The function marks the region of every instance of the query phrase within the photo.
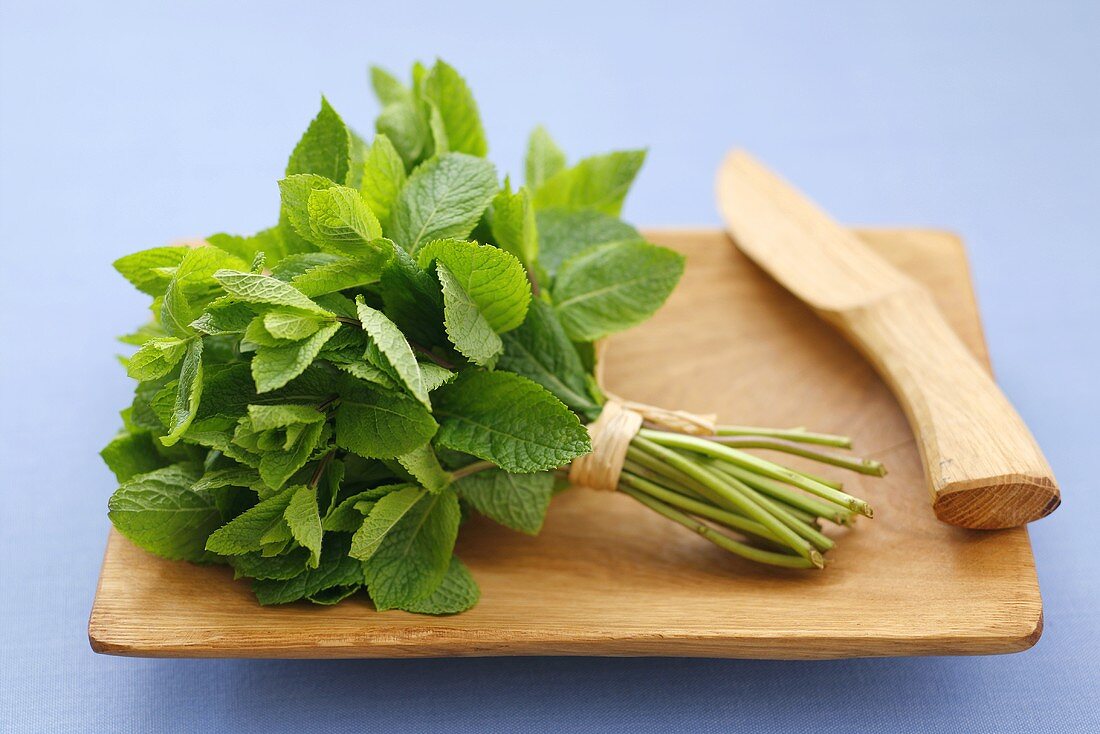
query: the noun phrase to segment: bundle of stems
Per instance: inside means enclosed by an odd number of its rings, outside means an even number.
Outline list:
[[[631,442],[617,488],[663,516],[690,529],[721,548],[752,561],[788,568],[824,568],[823,554],[835,545],[822,531],[821,520],[848,526],[857,515],[874,516],[869,503],[844,492],[842,483],[786,467],[744,451],[749,448],[781,452],[867,475],[884,476],[885,470],[881,463],[811,448],[816,445],[846,449],[852,447],[848,437],[810,432],[803,429],[772,429],[738,426],[720,426],[713,437],[698,437],[643,427]],[[736,531],[743,539],[734,538],[718,528]]]

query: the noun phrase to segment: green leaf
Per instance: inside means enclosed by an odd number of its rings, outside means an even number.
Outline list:
[[[575,341],[593,341],[638,324],[648,318],[662,305],[674,288],[683,272],[685,257],[669,249],[642,242],[623,242],[598,246],[585,251],[563,263],[553,286],[552,295],[555,307],[567,334]]]
[[[536,217],[539,239],[539,264],[552,276],[556,273],[562,262],[596,245],[621,241],[641,241],[642,237],[637,230],[617,218],[591,209],[574,211],[560,208],[553,208],[538,212]]]
[[[494,197],[490,211],[490,226],[494,241],[498,246],[517,257],[523,264],[530,268],[537,262],[539,243],[534,209],[527,190],[522,188],[513,195],[507,179],[504,188]]]
[[[426,408],[416,400],[403,394],[372,389],[364,383],[346,385],[341,394],[340,404],[335,412],[336,444],[365,458],[392,458],[411,451],[431,439],[438,426]]]
[[[262,550],[263,546],[272,539],[281,537],[285,528],[286,537],[289,537],[289,530],[284,519],[284,514],[297,489],[292,487],[262,501],[213,532],[206,541],[206,550],[225,556],[239,555]]]
[[[114,268],[140,291],[154,297],[162,296],[172,276],[165,270],[178,267],[191,248],[182,246],[168,246],[148,249],[119,258],[113,264]]]
[[[591,450],[588,433],[575,414],[543,387],[523,377],[505,372],[471,372],[463,372],[454,382],[439,389],[434,395],[436,414],[442,420],[436,441],[441,445],[491,461],[507,471],[517,473],[531,473],[560,467]]]
[[[341,186],[333,186],[326,189],[315,189],[310,192],[306,204],[310,233],[309,239],[323,249],[351,256],[359,256],[374,248],[373,242],[382,237],[381,225],[358,191],[352,188]]]
[[[547,132],[542,126],[538,126],[532,132],[529,138],[525,163],[525,177],[526,185],[533,190],[537,190],[544,182],[565,168],[566,164],[566,157]]]
[[[520,327],[503,335],[504,351],[498,363],[498,368],[519,374],[543,386],[569,407],[582,413],[596,411],[598,407],[589,395],[587,385],[587,372],[573,344],[565,332],[553,308],[542,300],[536,299],[532,302],[525,321]]]
[[[390,214],[399,194],[407,180],[404,163],[399,153],[386,135],[377,134],[363,161],[359,189],[365,202],[383,225],[389,220]]]
[[[425,489],[411,485],[397,491],[389,493],[376,500],[365,520],[353,536],[349,555],[363,561],[368,560],[378,549],[385,538],[411,509],[425,496]]]
[[[287,164],[286,175],[305,174],[314,174],[322,176],[339,183],[344,182],[348,173],[350,154],[350,136],[347,126],[323,96],[320,111],[311,123],[293,151]]]
[[[296,239],[296,245],[301,244],[305,246],[296,249],[295,254],[304,254],[313,249],[314,233],[310,223],[309,208],[309,200],[313,192],[326,190],[336,185],[335,182],[325,177],[314,174],[295,174],[286,177],[278,182],[281,200],[281,220],[280,227]]]
[[[554,487],[554,475],[550,472],[531,474],[513,474],[497,469],[491,469],[469,475],[455,482],[454,487],[460,496],[481,514],[505,526],[534,536],[541,529]]]
[[[384,105],[405,100],[410,98],[411,92],[403,83],[383,68],[376,66],[371,66],[370,71],[371,84],[377,98]]]
[[[439,238],[464,238],[471,232],[495,194],[496,186],[496,174],[493,165],[486,160],[460,153],[449,153],[428,161],[415,170],[402,190],[392,212],[391,237],[396,243],[414,254],[425,244]]]
[[[174,404],[167,425],[168,433],[159,440],[167,447],[175,444],[191,424],[198,410],[203,389],[203,369],[202,362],[203,342],[201,338],[195,338],[188,343],[186,352],[182,362]]]
[[[284,517],[295,541],[310,551],[310,568],[319,567],[322,545],[322,525],[318,505],[316,489],[306,486],[302,486],[295,490],[284,513]]]
[[[488,146],[477,105],[465,81],[455,69],[438,59],[423,81],[423,97],[434,105],[446,134],[449,150],[481,157],[486,155]]]
[[[278,490],[298,471],[307,463],[320,442],[324,431],[325,414],[308,405],[279,404],[275,405],[248,405],[248,415],[240,420],[233,437],[233,442],[244,449],[260,455],[258,466],[259,473],[266,485]]]
[[[119,482],[125,482],[137,475],[152,471],[164,466],[167,462],[157,451],[152,434],[143,431],[134,433],[124,432],[119,434],[101,450],[100,455]]]
[[[352,495],[341,502],[326,516],[323,522],[323,530],[334,532],[357,532],[363,524],[365,518],[373,508],[376,502],[387,495],[412,486],[402,483],[381,486]]]
[[[325,344],[339,328],[339,323],[330,323],[323,326],[315,333],[304,340],[277,347],[260,347],[251,363],[251,369],[257,392],[264,393],[280,388],[303,373],[312,362]]]
[[[324,317],[332,317],[331,313],[318,305],[308,297],[290,285],[272,277],[259,274],[226,270],[219,270],[213,275],[225,291],[237,299],[249,303],[292,307]]]
[[[258,579],[253,582],[253,590],[261,605],[283,604],[305,599],[334,590],[340,590],[343,598],[352,593],[363,583],[362,563],[348,556],[349,541],[346,535],[330,535],[325,538],[319,565],[316,569],[310,568],[288,579]]]
[[[376,132],[387,137],[401,157],[405,170],[412,169],[424,156],[431,142],[431,134],[426,120],[419,114],[412,99],[408,98],[387,103],[375,122]]]
[[[393,257],[392,243],[384,240],[390,248],[380,247],[368,250],[366,254],[352,258],[341,258],[325,264],[315,266],[297,275],[290,281],[291,285],[307,296],[314,297],[371,284],[379,281],[382,273]]]
[[[418,267],[414,259],[403,249],[397,247],[393,258],[383,271],[380,280],[385,312],[410,339],[426,347],[443,345],[448,342],[444,327],[444,306],[441,288],[436,279]]]
[[[377,549],[363,565],[364,575],[372,600],[379,611],[395,608],[403,608],[424,600],[440,585],[446,575],[458,530],[460,514],[457,498],[453,492],[445,491],[438,494],[429,494],[421,498],[383,537]],[[377,504],[367,521],[379,510]]]
[[[148,341],[126,362],[127,374],[132,378],[139,381],[154,380],[166,375],[183,359],[188,347],[187,341],[174,337],[164,337]]]
[[[198,477],[198,469],[185,465],[173,465],[134,477],[120,486],[111,497],[108,506],[110,520],[123,535],[147,551],[169,559],[197,561],[205,560],[204,547],[207,537],[222,521],[212,499],[193,492],[190,487]]]
[[[229,556],[228,561],[234,570],[234,578],[249,578],[271,580],[287,580],[299,575],[305,571],[311,555],[309,550],[305,548],[296,548],[281,555],[270,557],[266,557],[257,551],[240,555]]]
[[[498,333],[504,333],[519,326],[524,320],[531,297],[531,289],[522,263],[514,256],[496,247],[458,240],[437,240],[429,243],[420,251],[418,258],[422,267],[428,266],[433,260],[444,265],[454,277],[455,281],[475,304],[493,330]]]
[[[419,365],[426,390],[430,393],[438,388],[454,379],[456,373],[432,362],[420,362]]]
[[[243,333],[255,316],[255,311],[251,305],[234,301],[228,297],[218,299],[209,304],[201,315],[189,325],[198,332],[209,335],[230,335]]]
[[[247,269],[248,265],[242,260],[213,246],[205,246],[189,250],[174,272],[165,292],[160,311],[161,322],[170,334],[185,338],[193,335],[194,330],[190,325],[201,313],[203,308],[222,293],[214,276],[215,272],[226,268]]]
[[[405,605],[402,609],[415,613],[438,615],[456,614],[472,608],[480,598],[480,590],[469,569],[453,554],[442,582],[429,596],[420,601]]]
[[[397,457],[398,461],[404,469],[424,487],[433,492],[439,492],[451,482],[453,476],[441,466],[437,457],[430,444],[426,444],[410,452]]]
[[[207,237],[208,243],[234,255],[244,261],[251,261],[261,252],[265,255],[268,263],[273,265],[283,259],[288,253],[287,244],[279,227],[271,227],[250,236],[241,236],[219,233]]]
[[[618,216],[627,193],[645,158],[646,152],[642,149],[616,152],[584,159],[574,167],[559,171],[545,180],[534,192],[534,204],[540,209],[551,207],[564,207],[574,209],[592,208],[607,214]]]
[[[398,327],[381,312],[366,305],[360,296],[356,302],[358,317],[364,331],[379,351],[395,377],[418,400],[427,408],[431,408],[427,389],[421,373],[420,366],[408,341]]]
[[[297,341],[316,333],[323,322],[315,315],[310,313],[302,313],[290,310],[276,310],[266,313],[261,317],[264,328],[268,334],[277,339]]]
[[[443,263],[436,263],[436,272],[442,288],[444,304],[444,323],[448,337],[458,351],[473,363],[491,368],[503,349],[503,343],[488,321],[478,305],[464,289],[456,276]]]

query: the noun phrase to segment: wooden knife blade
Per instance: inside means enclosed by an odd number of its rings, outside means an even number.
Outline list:
[[[743,151],[732,151],[719,168],[716,185],[718,206],[731,236],[740,250],[846,336],[871,362],[896,395],[907,416],[919,447],[934,511],[941,521],[964,527],[986,529],[1012,527],[1044,517],[1058,507],[1061,497],[1051,469],[1026,425],[986,371],[951,330],[926,289],[877,255],[808,199]]]

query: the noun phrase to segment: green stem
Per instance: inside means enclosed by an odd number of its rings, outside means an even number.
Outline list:
[[[779,503],[763,495],[748,485],[732,477],[728,477],[729,482],[735,486],[769,511],[781,522],[822,552],[832,549],[836,543],[823,534],[819,530],[800,520],[790,513]]]
[[[720,436],[761,436],[784,439],[796,442],[832,446],[842,448],[851,448],[851,441],[849,437],[839,435],[809,432],[802,428],[782,429],[777,429],[749,426],[722,425],[717,427],[716,434]]]
[[[739,466],[712,459],[708,465],[717,470],[741,481],[773,498],[800,509],[816,517],[821,517],[839,524],[847,524],[853,512],[845,507],[816,497],[800,493],[782,482],[754,473]]]
[[[645,493],[665,503],[679,508],[691,514],[710,519],[737,530],[783,545],[782,541],[761,524],[703,502],[687,497],[663,487],[655,483],[627,472],[623,472],[620,477],[620,482]]]
[[[651,509],[691,530],[716,545],[736,555],[758,562],[788,568],[823,568],[824,559],[815,551],[812,559],[780,553],[765,551],[734,540],[701,522],[658,500],[628,486],[620,486],[620,491],[631,496]]]
[[[706,439],[642,428],[634,441],[645,440],[657,446],[668,448],[679,448],[724,460],[755,472],[787,483],[811,493],[830,500],[869,517],[873,515],[873,511],[866,502],[819,483],[795,472],[755,456]]]
[[[813,560],[813,555],[818,553],[810,543],[782,523],[766,509],[706,468],[642,436],[647,429],[643,429],[632,441],[647,452],[658,457],[667,464],[687,474],[713,491],[717,501],[724,505],[728,505],[764,526],[794,550],[809,560]]]
[[[485,470],[497,468],[497,465],[492,462],[486,461],[477,461],[454,470],[451,474],[453,480],[457,480]]]
[[[844,456],[817,451],[793,444],[765,438],[760,438],[719,437],[712,439],[732,448],[753,448],[776,451],[799,456],[816,461],[820,463],[828,464],[866,475],[879,476],[884,476],[886,472],[884,467],[879,461]]]

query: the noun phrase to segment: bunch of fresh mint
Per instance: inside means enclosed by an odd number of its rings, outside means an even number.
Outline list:
[[[350,128],[326,101],[294,149],[279,187],[282,205],[277,225],[250,237],[213,234],[202,247],[157,247],[118,259],[116,269],[152,300],[152,320],[122,341],[140,347],[125,365],[138,384],[133,404],[123,411],[124,429],[101,453],[122,484],[110,499],[110,519],[124,535],[158,556],[204,563],[227,563],[252,582],[260,603],[275,604],[301,599],[332,604],[366,586],[377,608],[432,613],[460,612],[478,600],[478,587],[452,549],[463,517],[472,510],[525,533],[538,532],[555,486],[554,470],[591,449],[584,421],[598,415],[601,396],[591,377],[592,341],[643,321],[665,300],[683,271],[682,256],[647,242],[617,216],[645,152],[628,151],[587,158],[573,167],[543,129],[530,136],[525,187],[514,188],[485,158],[487,143],[475,101],[457,71],[440,60],[431,69],[416,65],[411,88],[376,68],[371,81],[383,107],[370,143]]]
[[[277,225],[247,238],[217,233],[199,247],[159,247],[120,258],[114,266],[152,300],[152,320],[121,341],[140,347],[124,364],[137,383],[133,404],[122,412],[124,429],[101,453],[122,484],[109,501],[109,517],[120,532],[142,547],[165,558],[231,565],[238,577],[248,577],[261,604],[302,600],[331,605],[365,588],[377,608],[437,614],[460,612],[478,601],[478,586],[453,551],[462,518],[474,511],[520,532],[538,533],[563,467],[592,449],[584,424],[598,417],[605,399],[593,377],[595,341],[644,321],[665,301],[683,272],[682,256],[647,242],[617,216],[645,152],[626,151],[588,158],[571,167],[544,129],[535,129],[528,145],[525,186],[516,188],[484,158],[488,148],[478,109],[463,78],[441,60],[432,67],[414,66],[411,87],[375,68],[371,81],[383,106],[370,144],[348,126],[326,101],[289,157]],[[733,553],[760,562],[795,568],[820,567],[833,541],[820,532],[820,519],[843,523],[870,509],[829,480],[793,471],[743,452],[743,447],[779,450],[869,473],[881,473],[879,464],[819,453],[801,444],[847,445],[839,436],[725,426],[712,440],[644,428],[630,445],[618,489]],[[745,540],[730,538],[714,525],[737,531]]]

